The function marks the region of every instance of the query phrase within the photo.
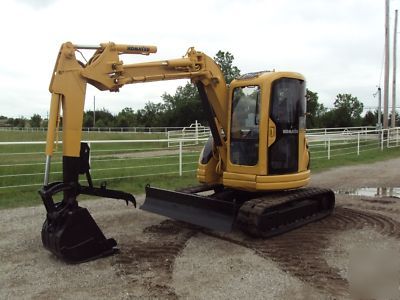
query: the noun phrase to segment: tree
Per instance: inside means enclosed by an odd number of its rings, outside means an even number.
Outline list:
[[[137,111],[137,117],[138,121],[141,126],[150,127],[165,126],[164,122],[162,122],[164,110],[165,110],[165,105],[161,103],[159,103],[147,102],[144,108]]]
[[[198,92],[196,87],[190,83],[188,83],[184,86],[179,86],[176,91],[174,95],[172,95],[165,93],[162,96],[166,109],[165,113],[164,120],[169,126],[187,126],[197,120],[205,125],[206,117],[204,113]]]
[[[35,128],[41,127],[42,118],[39,114],[35,114],[31,117],[29,122],[31,127],[37,127]]]
[[[240,72],[239,68],[233,65],[234,57],[230,52],[226,52],[219,50],[214,58],[215,62],[219,65],[224,75],[226,83],[230,85],[231,81],[240,76]]]
[[[334,103],[334,107],[335,125],[334,127],[343,127],[360,126],[362,121],[361,114],[363,111],[363,104],[359,101],[357,97],[355,97],[350,94],[338,94]]]
[[[98,110],[97,109],[95,114],[96,120],[95,128],[96,127],[113,127],[115,124],[115,117],[107,110],[103,108],[104,109]],[[93,127],[93,111],[89,111],[84,112],[83,123],[83,127]]]
[[[375,126],[377,122],[377,119],[375,115],[372,111],[368,111],[365,115],[362,121],[362,125],[365,126]]]
[[[83,127],[94,127],[93,120],[93,111],[89,111],[91,110],[84,112],[83,125]]]
[[[313,92],[307,88],[306,92],[307,110],[307,128],[314,128],[321,127],[321,117],[326,111],[325,106],[324,108],[323,104],[318,103],[318,93]]]
[[[338,126],[336,122],[336,112],[333,108],[332,110],[326,110],[321,117],[319,121],[320,121],[320,128],[333,128]]]
[[[14,118],[9,118],[6,123],[8,125],[12,127],[25,127],[27,120],[26,118],[21,116],[22,117]]]
[[[6,126],[8,118],[4,116],[0,115],[0,127]]]
[[[132,127],[137,126],[138,122],[137,119],[137,115],[132,108],[129,108],[127,107],[117,114],[115,122],[117,127]]]

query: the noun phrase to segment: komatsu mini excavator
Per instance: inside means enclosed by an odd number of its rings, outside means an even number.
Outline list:
[[[130,193],[109,189],[104,182],[99,188],[94,186],[90,175],[89,152],[88,144],[81,141],[86,84],[90,84],[102,91],[106,90],[116,92],[123,86],[127,84],[179,79],[189,79],[197,86],[202,104],[208,120],[212,135],[200,154],[196,176],[201,186],[173,191],[147,186],[145,201],[141,209],[215,230],[230,231],[234,226],[255,237],[267,237],[279,234],[327,216],[333,211],[335,199],[332,190],[305,187],[310,179],[309,163],[310,159],[305,133],[306,115],[305,80],[299,73],[267,71],[245,74],[227,86],[220,68],[213,59],[191,47],[183,58],[130,64],[124,64],[120,59],[121,54],[150,55],[158,50],[153,46],[115,44],[111,42],[95,46],[77,45],[67,42],[61,46],[50,83],[51,101],[47,138],[44,184],[39,192],[48,213],[42,229],[42,241],[44,246],[59,258],[71,263],[83,262],[112,254],[116,251],[116,241],[111,238],[107,239],[87,210],[78,205],[77,198],[80,194],[119,199],[131,202],[136,206],[135,198]],[[63,181],[49,183],[51,159],[59,126],[61,109],[62,119]],[[94,50],[94,55],[85,63],[77,60],[75,53],[83,49]],[[79,181],[79,175],[86,175],[87,185],[82,185]],[[62,192],[62,201],[56,202],[53,197]]]

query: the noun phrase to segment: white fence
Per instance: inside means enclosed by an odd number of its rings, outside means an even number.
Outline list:
[[[195,140],[183,139],[174,141],[178,144],[174,147],[167,147],[169,139],[143,140],[101,140],[87,141],[91,148],[91,160],[93,181],[113,180],[130,178],[160,176],[170,174],[178,174],[181,176],[185,173],[194,171],[197,164],[199,153],[204,143],[208,138],[198,138]],[[14,189],[24,187],[30,187],[41,186],[44,173],[44,168],[45,164],[43,151],[26,151],[28,146],[39,146],[43,148],[45,141],[35,141],[33,142],[0,142],[0,147],[5,146],[11,146],[24,147],[17,151],[11,152],[0,152],[0,191],[4,189]],[[52,165],[51,180],[59,179],[62,173],[61,166],[61,152],[56,150],[51,165]],[[20,183],[22,177],[27,179],[24,183]],[[100,176],[106,172],[106,177]],[[185,145],[189,141],[191,146]],[[184,167],[195,166],[188,169]],[[35,178],[35,180],[27,180],[31,178]],[[9,183],[15,180],[15,184]],[[197,145],[192,146],[196,141]],[[92,167],[94,163],[97,167]],[[7,178],[10,182],[7,184]],[[59,143],[61,148],[62,142]],[[130,171],[128,175],[126,171]],[[12,158],[11,162],[8,161]]]
[[[211,136],[210,128],[202,125],[196,121],[196,122],[192,124],[188,127],[184,127],[184,128],[180,130],[176,130],[168,131],[167,135],[168,141],[168,147],[173,147],[177,145],[180,141],[184,141],[184,145],[196,145],[199,143],[199,139],[206,139]]]
[[[171,134],[167,139],[135,140],[101,140],[89,141],[91,148],[91,159],[93,180],[98,181],[145,177],[158,177],[169,174],[182,174],[195,171],[200,150],[210,134],[209,129],[198,125],[180,131],[180,136],[176,137]],[[360,128],[358,129],[325,130],[308,133],[308,137],[312,160],[333,159],[340,156],[359,155],[364,152],[372,150],[400,147],[400,127],[386,130],[377,130],[369,128]],[[44,142],[40,141],[33,142],[0,142],[0,192],[7,190],[41,186],[44,174]],[[51,180],[61,179],[61,151],[56,151],[52,164]]]
[[[380,149],[396,147],[400,146],[400,137],[399,139],[400,127],[395,128],[381,130],[364,128],[358,131],[356,130],[333,130],[329,132],[324,131],[318,134],[317,133],[307,134],[309,144],[312,156],[312,159],[330,159],[336,156],[344,156],[352,154],[360,155],[360,153],[374,149],[380,148]]]
[[[127,133],[144,133],[148,134],[157,133],[163,133],[167,134],[169,130],[170,131],[176,130],[182,130],[186,127],[83,127],[82,130],[84,132],[108,132],[112,133],[116,132]],[[48,127],[0,127],[0,131],[23,132],[46,132]]]
[[[307,132],[308,136],[315,135],[327,135],[331,134],[336,133],[336,134],[341,133],[345,134],[351,132],[360,132],[373,130],[377,129],[376,127],[372,126],[363,126],[359,127],[345,127],[325,128],[315,128],[307,129]]]

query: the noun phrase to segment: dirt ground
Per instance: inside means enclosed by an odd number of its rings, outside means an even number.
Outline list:
[[[120,252],[114,256],[78,265],[68,265],[58,260],[41,246],[40,231],[45,215],[43,206],[5,210],[0,211],[0,299],[82,299],[86,298],[111,299],[159,298],[164,299],[188,298],[199,299],[348,299],[353,298],[400,299],[400,199],[391,197],[381,198],[338,194],[336,209],[332,216],[280,236],[264,240],[250,238],[237,231],[227,234],[204,230],[125,206],[124,202],[102,199],[80,203],[88,208],[107,237],[113,237],[118,241]],[[400,158],[374,164],[339,168],[312,176],[312,185],[339,190],[366,187],[400,187]],[[140,205],[144,197],[138,197]]]

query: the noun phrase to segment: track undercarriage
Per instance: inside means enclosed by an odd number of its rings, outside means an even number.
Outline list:
[[[175,191],[170,191],[147,186],[146,191],[146,199],[141,209],[215,230],[230,231],[235,227],[254,237],[269,237],[289,231],[311,222],[324,218],[332,213],[335,203],[334,192],[328,189],[314,188],[306,188],[275,192],[248,192],[226,188],[217,184],[216,186],[202,186]]]

